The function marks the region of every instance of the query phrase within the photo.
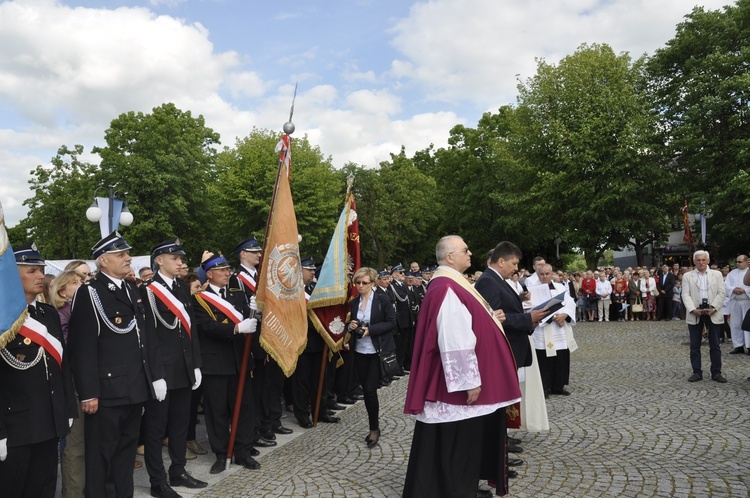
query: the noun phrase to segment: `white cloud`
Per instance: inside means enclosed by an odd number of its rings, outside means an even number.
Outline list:
[[[582,43],[609,43],[617,53],[627,51],[636,59],[645,52],[651,53],[674,36],[675,25],[692,9],[686,2],[679,0],[568,0],[556,2],[537,0],[522,2],[511,0],[446,0],[439,2],[421,2],[412,7],[408,16],[394,25],[392,43],[405,57],[393,61],[390,72],[393,76],[411,81],[412,85],[429,89],[428,99],[449,102],[469,101],[481,106],[496,106],[515,101],[518,74],[523,79],[533,76],[536,70],[535,57],[542,57],[553,63],[570,54]],[[718,9],[727,0],[706,0],[700,3],[711,9]]]
[[[379,114],[392,115],[401,111],[400,99],[387,90],[371,91],[373,90],[361,90],[350,93],[347,97],[346,104],[355,111],[367,114]]]

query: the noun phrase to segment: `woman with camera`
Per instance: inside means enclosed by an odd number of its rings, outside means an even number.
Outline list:
[[[364,400],[368,415],[370,432],[364,439],[370,449],[378,444],[380,435],[379,420],[379,404],[377,396],[377,390],[380,384],[380,352],[388,353],[396,350],[393,334],[396,324],[395,312],[387,297],[373,291],[377,273],[373,268],[363,267],[354,272],[353,280],[359,294],[351,303],[351,320],[347,327],[354,338],[354,364],[364,395]]]

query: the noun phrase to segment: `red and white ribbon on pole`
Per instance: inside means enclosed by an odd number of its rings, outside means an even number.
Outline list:
[[[182,302],[179,301],[168,289],[158,282],[155,281],[148,285],[147,289],[151,292],[177,317],[188,334],[192,339],[191,326],[191,320]]]

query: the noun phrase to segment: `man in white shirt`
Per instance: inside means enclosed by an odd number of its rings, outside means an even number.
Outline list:
[[[596,283],[596,293],[599,298],[597,305],[598,305],[598,311],[599,321],[609,321],[609,312],[611,301],[612,286],[606,277],[606,272],[601,272]]]
[[[540,279],[538,274],[539,270],[546,262],[544,258],[540,256],[536,256],[533,261],[533,266],[535,273],[526,278],[524,284],[528,288],[540,284]]]
[[[745,315],[750,307],[750,286],[744,285],[743,281],[746,273],[748,272],[748,256],[744,254],[740,254],[736,259],[737,268],[733,269],[727,276],[724,282],[727,299],[726,303],[728,311],[731,316],[730,323],[730,328],[734,350],[729,354],[736,354],[745,352],[744,348],[748,348],[748,354],[750,354],[750,331],[743,331],[742,326],[742,322]]]

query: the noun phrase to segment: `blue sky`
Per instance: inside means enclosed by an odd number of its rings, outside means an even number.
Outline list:
[[[206,118],[207,125],[221,134],[223,145],[231,146],[255,127],[280,130],[287,117],[295,82],[300,83],[294,117],[298,135],[304,134],[339,166],[352,161],[372,168],[404,146],[409,154],[433,144],[444,147],[451,127],[459,123],[474,127],[482,113],[515,101],[517,81],[533,76],[537,57],[555,63],[584,43],[609,43],[616,52],[628,52],[635,57],[655,51],[674,35],[676,25],[696,5],[718,10],[727,0],[436,0],[432,1],[380,0],[259,2],[254,0],[167,0],[117,1],[17,0],[0,2],[0,158],[0,198],[9,227],[25,217],[29,172],[39,164],[47,165],[59,146],[81,144],[88,150],[103,143],[104,130],[121,112],[149,110],[167,101]]]

